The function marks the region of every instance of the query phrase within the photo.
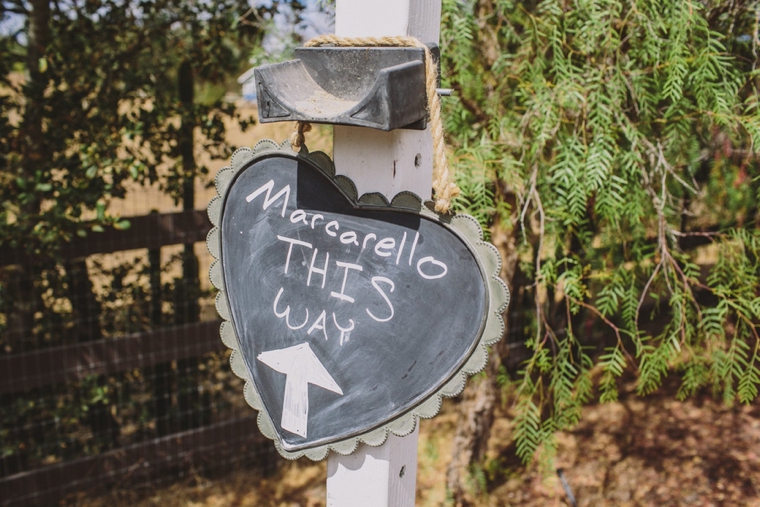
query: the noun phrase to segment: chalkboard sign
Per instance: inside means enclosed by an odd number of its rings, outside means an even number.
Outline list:
[[[263,141],[253,150],[239,150],[232,158],[232,166],[221,170],[216,179],[218,195],[208,206],[214,228],[209,235],[209,249],[217,260],[211,268],[211,280],[220,291],[217,307],[224,320],[222,338],[233,350],[232,369],[248,382],[245,393],[250,404],[261,412],[258,424],[282,454],[290,458],[304,454],[321,460],[331,448],[342,453],[352,452],[360,440],[378,446],[390,431],[402,435],[412,431],[418,417],[432,417],[439,409],[441,396],[453,396],[463,389],[467,374],[478,372],[486,363],[486,346],[500,339],[504,330],[501,315],[509,294],[498,276],[500,261],[495,247],[482,241],[481,229],[472,217],[461,215],[445,219],[427,210],[416,196],[404,192],[389,203],[377,193],[357,198],[354,185],[346,177],[336,176],[331,162],[325,154],[294,153],[289,146]]]

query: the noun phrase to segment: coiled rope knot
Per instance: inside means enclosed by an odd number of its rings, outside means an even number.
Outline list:
[[[294,131],[289,139],[294,150],[299,149],[304,146],[305,140],[305,133],[312,130],[312,125],[307,122],[297,121]]]
[[[332,35],[322,35],[305,42],[304,47],[314,47],[331,44],[335,46],[349,47],[353,46],[364,47],[416,47],[424,49],[426,73],[426,90],[429,120],[433,144],[433,185],[435,204],[435,210],[440,213],[448,213],[451,206],[451,200],[459,195],[460,191],[450,172],[446,158],[440,98],[437,92],[437,69],[428,47],[416,38],[408,36],[362,37],[349,38]],[[290,138],[292,147],[297,150],[304,146],[305,133],[311,130],[311,125],[307,122],[298,121],[294,131]]]

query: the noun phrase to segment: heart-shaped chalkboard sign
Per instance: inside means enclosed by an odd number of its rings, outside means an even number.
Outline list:
[[[210,270],[211,282],[220,290],[216,306],[223,319],[221,338],[232,350],[232,370],[246,381],[245,398],[259,413],[259,427],[285,457],[323,459],[330,449],[343,454],[354,452],[359,442],[380,446],[389,431],[402,436],[411,432],[420,417],[433,417],[439,410],[442,396],[453,396],[462,391],[467,376],[483,369],[487,356],[486,346],[501,339],[504,329],[501,314],[508,301],[508,290],[498,276],[501,262],[495,247],[483,241],[479,224],[469,215],[440,216],[430,211],[411,193],[400,193],[389,204],[381,194],[369,194],[358,199],[352,181],[336,174],[332,163],[324,153],[294,153],[288,144],[260,141],[253,150],[239,149],[232,157],[232,166],[222,169],[215,178],[218,195],[209,203],[209,215],[214,226],[208,237],[208,248],[216,260]]]

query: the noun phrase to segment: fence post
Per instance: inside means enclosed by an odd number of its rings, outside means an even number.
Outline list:
[[[370,192],[380,192],[390,199],[399,192],[405,190],[411,191],[425,199],[430,199],[432,182],[432,144],[430,131],[398,130],[387,132],[370,129],[335,125],[334,130],[334,160],[337,173],[348,176],[356,185],[359,195]],[[390,435],[386,443],[379,447],[362,446],[350,456],[342,456],[332,452],[328,458],[327,507],[409,507],[414,505],[416,483],[418,428],[410,435],[402,438]],[[440,0],[336,0],[336,35],[346,37],[373,37],[399,35],[414,36],[426,43],[439,41],[441,6]]]
[[[171,370],[171,363],[165,362],[154,366],[149,370],[152,377],[154,401],[154,411],[157,436],[164,436],[170,433],[169,409],[171,404],[170,386],[171,382],[170,374]],[[162,325],[163,316],[162,307],[161,262],[161,247],[148,249],[149,277],[150,293],[151,297],[149,313],[152,330],[159,329]],[[150,214],[158,216],[158,210],[153,209]]]
[[[182,161],[182,202],[184,211],[195,210],[195,184],[197,168],[194,153],[194,131],[196,124],[194,109],[194,92],[195,76],[192,63],[188,60],[184,60],[179,64],[177,80],[181,114],[181,124],[176,136]],[[177,362],[177,397],[179,412],[179,423],[183,431],[201,426],[208,410],[199,390],[199,357],[194,357]],[[184,243],[182,255],[182,279],[174,281],[180,289],[175,295],[175,323],[186,324],[199,322],[200,317],[199,294],[200,296],[199,266],[193,243]]]

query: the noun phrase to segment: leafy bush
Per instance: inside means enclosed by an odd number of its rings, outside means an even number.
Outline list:
[[[444,0],[444,82],[456,90],[459,100],[449,102],[446,128],[456,148],[458,177],[465,194],[458,204],[489,226],[506,227],[515,239],[519,271],[529,280],[533,318],[526,337],[531,356],[518,373],[516,434],[518,455],[528,461],[539,448],[551,455],[555,432],[575,425],[585,403],[617,399],[617,381],[626,369],[636,369],[638,393],[645,395],[658,388],[671,371],[681,375],[681,398],[708,386],[727,401],[748,403],[757,397],[760,380],[760,282],[760,239],[757,204],[760,199],[758,81],[758,15],[750,1],[622,0]]]

